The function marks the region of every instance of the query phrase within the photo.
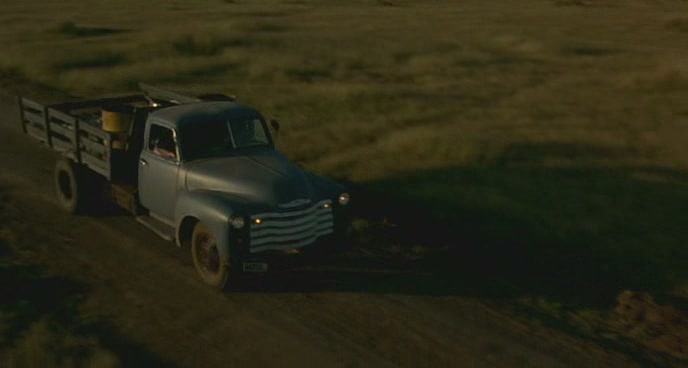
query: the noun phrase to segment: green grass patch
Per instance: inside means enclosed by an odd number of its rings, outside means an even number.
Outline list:
[[[59,60],[54,66],[57,71],[80,69],[99,68],[108,68],[127,63],[128,60],[125,54],[119,52],[107,51],[103,51],[101,52],[97,52],[75,55],[70,58]]]
[[[79,25],[72,21],[66,21],[60,24],[54,29],[59,33],[63,35],[74,37],[93,37],[106,36],[121,33],[126,31],[122,29],[111,28],[105,27],[87,26]]]
[[[557,6],[586,6],[586,2],[583,0],[552,0],[553,4]]]
[[[565,48],[563,52],[576,56],[581,56],[600,57],[617,54],[619,51],[615,49],[602,47],[590,46],[570,46],[572,47]]]
[[[297,81],[302,82],[312,82],[319,79],[328,79],[332,77],[334,72],[333,67],[325,65],[321,66],[308,66],[304,65],[286,70],[286,75],[291,78]]]
[[[666,22],[665,27],[666,25],[666,28],[672,31],[683,33],[688,33],[688,18],[676,18]]]
[[[248,44],[248,40],[239,38],[230,40],[222,39],[204,35],[195,35],[191,34],[182,36],[176,39],[171,42],[171,49],[177,54],[183,56],[211,56],[216,55],[222,51],[225,47],[229,47],[244,46]]]
[[[246,24],[243,28],[246,32],[271,33],[280,33],[289,31],[289,27],[283,24],[272,22],[267,21],[261,22],[257,22],[253,21]],[[247,34],[246,38],[251,38],[251,36]]]

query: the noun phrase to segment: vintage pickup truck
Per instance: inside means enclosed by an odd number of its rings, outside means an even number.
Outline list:
[[[328,247],[341,242],[349,223],[348,208],[350,197],[343,186],[329,179],[304,171],[276,150],[270,128],[261,114],[225,95],[211,94],[198,97],[183,95],[141,83],[142,94],[54,104],[45,106],[23,97],[18,97],[21,124],[24,131],[62,154],[55,167],[55,185],[59,204],[71,213],[84,213],[99,208],[107,200],[132,213],[138,221],[166,239],[190,248],[195,268],[204,282],[216,288],[224,288],[233,276],[246,272],[266,272],[271,261],[312,248]],[[272,119],[269,126],[277,133],[280,124]]]

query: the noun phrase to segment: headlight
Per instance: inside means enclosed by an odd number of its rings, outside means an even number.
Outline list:
[[[235,229],[239,229],[242,228],[245,224],[244,218],[242,217],[233,217],[230,219],[230,223]]]
[[[338,200],[341,205],[346,205],[348,204],[350,199],[350,195],[347,193],[343,193],[339,196]]]

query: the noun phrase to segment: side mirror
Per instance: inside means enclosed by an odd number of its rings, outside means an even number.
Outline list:
[[[276,133],[278,133],[280,129],[280,124],[277,120],[273,119],[271,119],[270,122],[271,126]]]

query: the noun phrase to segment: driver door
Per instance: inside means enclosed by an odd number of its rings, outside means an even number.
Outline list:
[[[176,137],[176,132],[171,128],[152,121],[147,128],[144,147],[141,154],[138,165],[139,179],[139,195],[141,204],[153,214],[163,219],[173,223],[178,187],[179,159],[179,150]]]

